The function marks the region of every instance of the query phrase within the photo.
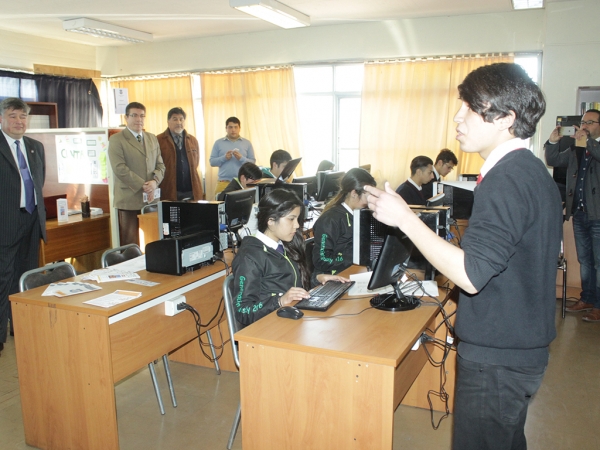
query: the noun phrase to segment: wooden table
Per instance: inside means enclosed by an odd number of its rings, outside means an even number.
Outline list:
[[[410,351],[426,327],[433,327],[439,308],[425,305],[412,311],[394,313],[372,309],[360,312],[369,307],[369,298],[354,299],[345,297],[324,313],[305,311],[303,319],[294,321],[271,314],[237,333],[235,338],[239,341],[243,444],[244,450],[273,448],[298,449],[341,449],[354,448],[379,450],[392,448],[394,412],[426,363],[427,357],[422,345],[417,351]],[[354,265],[352,271],[360,270]],[[435,389],[439,384],[427,388]],[[351,314],[333,318],[342,314]]]
[[[83,219],[80,214],[69,216],[68,222],[59,222],[56,218],[46,221],[47,243],[41,241],[40,248],[40,267],[48,263],[65,259],[79,256],[111,248],[110,214],[104,214]]]
[[[42,297],[43,287],[10,296],[15,326],[15,342],[26,444],[43,449],[119,449],[114,384],[163,355],[187,344],[198,347],[195,323],[191,315],[185,311],[173,317],[165,316],[164,300],[179,295],[185,295],[188,303],[199,311],[204,322],[214,315],[222,297],[222,285],[225,272],[223,263],[219,263],[179,277],[139,271],[141,279],[158,282],[157,286],[147,287],[123,282],[101,283],[102,290],[64,298]],[[87,305],[82,302],[116,291],[117,288],[143,292],[141,298],[109,308],[104,308]]]

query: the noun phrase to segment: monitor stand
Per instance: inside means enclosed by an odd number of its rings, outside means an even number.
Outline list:
[[[409,296],[405,296],[401,291],[398,283],[394,284],[394,292],[375,296],[370,301],[371,306],[377,309],[394,312],[397,311],[406,311],[414,309],[420,304],[415,297]]]

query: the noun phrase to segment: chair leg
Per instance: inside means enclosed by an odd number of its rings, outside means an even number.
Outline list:
[[[148,366],[153,384],[159,407],[161,414],[164,415],[165,413],[163,404],[159,388],[153,363],[149,363]]]
[[[169,388],[172,401],[173,407],[177,407],[176,396],[175,398],[174,388],[170,371],[170,367],[167,354],[166,354],[162,356],[162,357],[165,370]]]
[[[231,430],[230,435],[227,446],[227,450],[231,450],[231,448],[235,439],[236,435],[239,425],[241,417],[241,400],[237,410]]]
[[[566,294],[567,272],[567,262],[565,259],[563,262],[563,276],[562,297],[562,316],[563,320],[565,318],[566,310],[566,300],[567,296]]]
[[[214,361],[216,371],[219,376],[221,372],[217,357],[213,343],[212,338],[210,331],[211,330],[207,330],[206,333],[209,343],[211,354]]]

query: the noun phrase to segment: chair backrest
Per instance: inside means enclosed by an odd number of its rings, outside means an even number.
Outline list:
[[[239,358],[238,349],[233,335],[238,331],[244,327],[235,319],[235,310],[233,296],[233,286],[234,276],[230,275],[225,278],[223,285],[223,295],[231,344],[235,364],[239,369]]]
[[[158,207],[158,204],[154,203],[153,204],[149,204],[144,206],[141,211],[141,214],[144,214],[157,211]]]
[[[20,277],[19,284],[20,292],[24,292],[24,291],[76,276],[76,272],[74,268],[71,264],[64,262],[59,262],[57,263],[51,264],[35,269],[30,270],[26,272]]]
[[[314,270],[313,257],[313,251],[315,243],[314,241],[314,237],[312,237],[305,240],[305,250],[307,266],[309,273],[312,274]]]
[[[127,244],[127,245],[107,250],[102,255],[101,260],[101,264],[103,268],[105,268],[134,258],[142,255],[142,252],[137,244]]]

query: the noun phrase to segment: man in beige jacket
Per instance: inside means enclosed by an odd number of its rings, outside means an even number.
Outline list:
[[[133,102],[126,106],[126,119],[127,127],[110,138],[108,153],[110,162],[114,175],[114,206],[118,209],[120,245],[135,243],[139,245],[139,225],[137,217],[145,203],[143,194],[146,194],[148,203],[153,201],[156,190],[164,178],[165,168],[156,136],[143,130],[146,108],[141,103]]]

